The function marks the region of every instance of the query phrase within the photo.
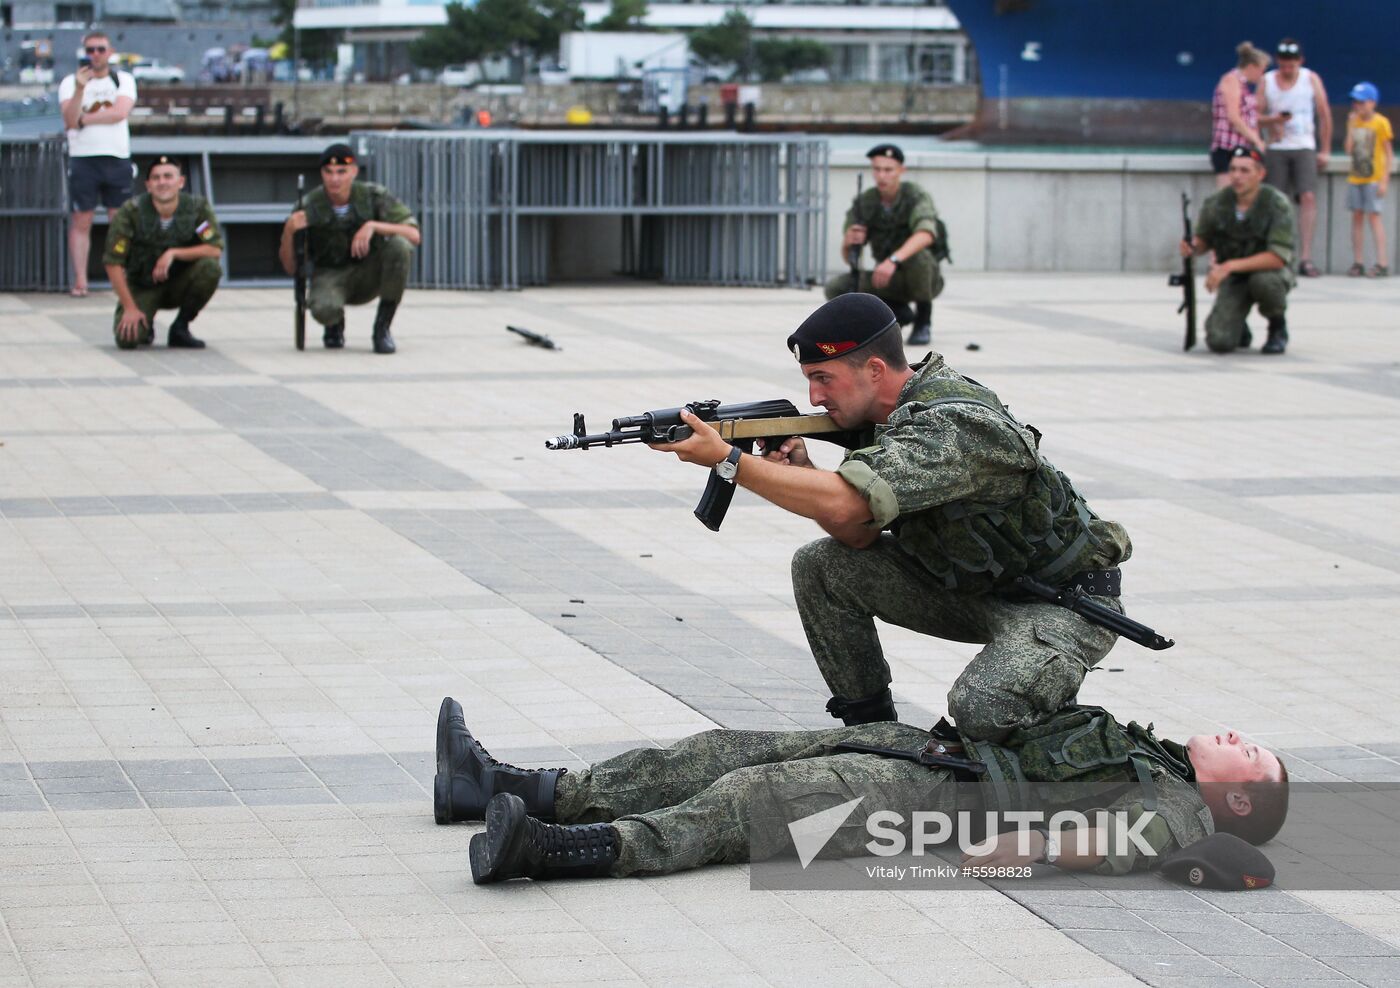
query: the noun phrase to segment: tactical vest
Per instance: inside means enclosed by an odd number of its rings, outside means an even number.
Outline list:
[[[899,248],[912,235],[910,220],[916,193],[905,194],[910,188],[917,189],[912,183],[903,183],[904,188],[888,211],[882,206],[878,189],[868,190],[855,200],[853,212],[855,221],[867,227],[867,241],[875,261],[882,261]],[[934,261],[951,260],[946,226],[939,216],[935,221],[935,240],[930,250]]]
[[[917,559],[952,592],[983,593],[1011,590],[1017,577],[1028,574],[1054,587],[1088,567],[1101,543],[1089,526],[1095,516],[1074,490],[1068,478],[1043,459],[1038,452],[1039,434],[1018,422],[991,391],[967,379],[933,378],[921,385],[907,400],[927,405],[976,404],[991,410],[1006,422],[1038,467],[1026,476],[1022,493],[1008,502],[988,504],[965,499],[939,505],[897,520],[892,528],[901,547]]]
[[[196,231],[201,220],[200,211],[194,197],[181,193],[171,224],[163,229],[151,196],[145,193],[138,198],[136,206],[137,214],[131,248],[126,264],[128,280],[141,287],[154,287],[153,269],[162,254],[168,249],[192,246],[199,243]],[[176,261],[171,266],[170,273],[172,277],[188,262]]]
[[[1152,725],[1145,728],[1133,721],[1125,727],[1099,706],[1068,706],[1047,721],[1030,728],[1017,728],[1000,745],[961,737],[967,755],[987,766],[980,783],[985,810],[1001,812],[1069,806],[1104,808],[1125,791],[1136,785],[1145,811],[1161,814],[1179,841],[1188,840],[1196,821],[1180,806],[1159,801],[1152,773],[1154,767],[1194,786],[1194,775],[1184,746],[1154,737]]]
[[[375,218],[374,193],[369,183],[355,181],[352,186],[348,212],[343,216],[337,216],[323,187],[307,195],[304,205],[309,225],[309,256],[317,267],[340,268],[347,267],[355,260],[351,252],[351,244],[355,235],[363,224]],[[378,238],[371,238],[370,254],[378,249]]]

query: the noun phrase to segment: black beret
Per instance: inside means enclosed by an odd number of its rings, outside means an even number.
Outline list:
[[[866,157],[871,158],[882,156],[890,157],[901,163],[905,160],[903,151],[897,146],[891,143],[884,143],[876,146],[867,152]]]
[[[1265,888],[1272,884],[1276,869],[1262,851],[1235,835],[1218,832],[1173,853],[1162,864],[1161,871],[1167,877],[1184,884],[1220,890],[1241,890]]]
[[[356,156],[352,147],[348,144],[342,142],[330,145],[322,153],[319,164],[323,167],[330,164],[341,165],[350,165],[356,163]]]
[[[873,294],[847,293],[828,301],[812,313],[787,340],[787,346],[801,364],[827,361],[859,349],[897,325],[895,316],[887,304]]]
[[[168,155],[161,154],[152,159],[148,164],[145,170],[145,178],[149,179],[152,173],[156,167],[164,165],[172,165],[176,167],[182,175],[186,172],[182,160]]]

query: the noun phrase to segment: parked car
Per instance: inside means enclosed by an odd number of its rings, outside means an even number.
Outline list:
[[[437,78],[438,83],[445,86],[464,87],[473,85],[483,77],[480,68],[475,62],[467,65],[448,66],[442,69]]]
[[[158,59],[142,59],[132,65],[130,70],[134,79],[138,81],[175,83],[184,81],[185,73],[182,68],[164,63]]]

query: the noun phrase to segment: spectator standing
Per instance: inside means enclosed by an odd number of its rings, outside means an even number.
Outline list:
[[[1261,120],[1272,137],[1265,158],[1268,182],[1298,202],[1300,237],[1298,274],[1316,278],[1321,273],[1311,259],[1317,212],[1316,190],[1319,172],[1326,169],[1332,138],[1332,120],[1325,88],[1320,75],[1303,66],[1304,57],[1301,45],[1294,39],[1284,38],[1276,49],[1278,68],[1264,75],[1260,104]]]
[[[130,73],[119,73],[108,65],[113,54],[109,38],[102,31],[92,31],[83,38],[84,57],[75,73],[65,77],[59,85],[59,98],[67,137],[69,161],[68,178],[72,212],[69,234],[69,253],[76,274],[71,294],[79,296],[87,295],[87,272],[92,222],[99,203],[107,210],[109,222],[130,195],[133,176],[127,119],[138,95],[135,81]]]
[[[1354,107],[1348,119],[1345,149],[1350,158],[1347,205],[1352,212],[1352,239],[1354,262],[1348,272],[1350,276],[1384,277],[1389,275],[1387,249],[1381,204],[1386,195],[1393,158],[1393,131],[1390,120],[1375,111],[1379,96],[1377,87],[1369,82],[1360,82],[1349,92]],[[1376,264],[1367,271],[1364,267],[1364,228],[1368,217],[1376,245]]]
[[[1262,155],[1267,149],[1259,130],[1258,102],[1253,88],[1261,79],[1270,62],[1270,56],[1247,40],[1236,47],[1238,66],[1222,75],[1214,91],[1212,103],[1212,139],[1210,155],[1218,189],[1230,184],[1229,170],[1234,149],[1240,147],[1254,148]]]

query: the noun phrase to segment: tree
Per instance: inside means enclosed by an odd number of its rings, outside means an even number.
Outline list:
[[[691,51],[704,62],[714,65],[734,64],[740,76],[746,76],[751,72],[753,59],[752,22],[739,8],[733,8],[716,24],[691,31],[689,38]]]
[[[647,0],[612,0],[609,12],[593,28],[600,31],[645,31],[651,29],[644,23],[648,12]]]
[[[432,69],[478,61],[493,56],[533,53],[537,57],[555,54],[562,32],[580,29],[585,21],[580,0],[479,0],[472,8],[454,0],[445,5],[447,24],[430,27],[410,45],[409,56],[415,65]]]
[[[780,81],[789,75],[799,71],[825,68],[831,63],[832,51],[828,45],[812,39],[788,38],[759,40],[754,46],[755,59],[761,78],[765,81]]]
[[[294,32],[293,19],[297,6],[297,0],[276,0],[276,8],[271,21],[282,30],[276,40],[286,43],[292,51],[299,51],[301,59],[310,64],[327,64],[334,60],[339,32],[328,30],[305,30]],[[299,39],[294,36],[300,34]]]

